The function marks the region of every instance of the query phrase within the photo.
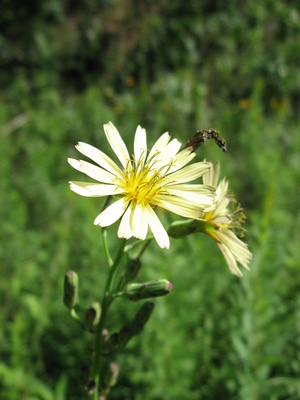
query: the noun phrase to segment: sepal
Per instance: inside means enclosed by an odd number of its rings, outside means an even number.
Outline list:
[[[101,307],[99,303],[97,302],[93,302],[90,307],[86,310],[84,319],[84,323],[85,329],[91,332],[95,331],[94,330],[97,326],[99,322],[101,314]]]
[[[213,223],[203,220],[198,220],[191,219],[187,220],[177,221],[171,224],[168,230],[168,234],[169,236],[177,239],[178,238],[184,237],[191,234],[199,232],[203,232],[206,233],[218,230],[219,228],[218,224]]]
[[[70,270],[66,274],[64,280],[64,294],[63,301],[65,306],[70,309],[74,308],[78,302],[78,286],[79,282],[78,280],[78,276],[75,272]]]

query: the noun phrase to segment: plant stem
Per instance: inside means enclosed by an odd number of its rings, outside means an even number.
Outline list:
[[[110,255],[109,250],[107,244],[107,233],[106,228],[103,228],[102,231],[102,237],[103,245],[105,253],[108,263],[109,267],[112,267],[113,263],[113,261]]]
[[[151,241],[153,238],[154,237],[150,237],[147,241],[145,241],[143,245],[138,254],[137,258],[140,259],[142,255],[151,243]]]
[[[102,311],[99,323],[97,330],[95,341],[95,355],[93,368],[91,374],[91,380],[95,382],[95,387],[93,393],[88,397],[94,400],[98,400],[99,396],[100,377],[101,359],[101,355],[103,343],[103,331],[105,324],[108,311],[111,304],[113,300],[112,291],[114,277],[118,266],[124,253],[124,249],[126,244],[126,240],[122,240],[118,253],[114,262],[112,260],[109,254],[106,238],[106,231],[102,229],[102,235],[105,251],[106,256],[110,267],[108,275],[101,307]]]

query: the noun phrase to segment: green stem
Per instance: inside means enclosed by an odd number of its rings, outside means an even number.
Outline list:
[[[146,241],[144,243],[138,254],[137,258],[140,259],[142,255],[151,243],[151,239],[152,241],[153,237],[148,237],[150,238]]]
[[[107,243],[107,232],[106,228],[103,228],[102,231],[102,238],[104,250],[108,263],[109,267],[112,267],[113,263],[113,261],[110,255]]]
[[[154,236],[150,235],[144,240],[137,240],[133,243],[130,244],[125,247],[125,252],[128,252],[132,250],[138,246],[142,243],[147,248],[148,246],[154,238]]]
[[[101,355],[103,343],[103,334],[102,334],[105,324],[108,311],[113,300],[112,290],[114,277],[118,266],[124,253],[124,249],[126,244],[126,240],[122,240],[118,253],[114,262],[112,262],[109,254],[106,239],[106,234],[104,230],[103,235],[103,239],[104,247],[106,250],[106,254],[110,267],[103,298],[101,307],[102,311],[99,323],[97,330],[95,341],[95,354],[94,363],[91,375],[91,380],[95,381],[95,388],[93,393],[88,397],[94,400],[98,400],[99,396],[100,375],[101,361]]]
[[[102,228],[102,232],[101,230],[102,236],[102,240],[105,253],[108,263],[109,267],[111,267],[113,263],[113,261],[110,255],[107,243],[107,232],[106,228]],[[111,198],[111,196],[109,196],[106,201],[103,207],[102,211],[109,205]]]

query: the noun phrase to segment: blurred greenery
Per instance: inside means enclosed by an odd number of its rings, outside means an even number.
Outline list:
[[[198,130],[215,127],[229,141],[226,155],[210,141],[199,149],[198,159],[220,160],[223,172],[248,216],[246,241],[254,255],[250,273],[245,270],[242,280],[231,275],[215,243],[205,236],[190,236],[183,240],[171,240],[170,251],[162,251],[153,243],[149,252],[144,255],[140,281],[162,278],[171,280],[174,288],[169,296],[156,300],[154,313],[142,335],[134,338],[119,357],[120,377],[110,399],[158,400],[181,399],[283,400],[300,398],[300,284],[299,242],[300,152],[299,117],[300,87],[300,6],[298,1],[269,0],[255,1],[183,1],[83,0],[78,2],[51,0],[25,2],[2,0],[0,4],[1,103],[0,112],[0,219],[0,300],[0,398],[4,400],[75,400],[85,398],[79,380],[80,368],[90,360],[94,335],[83,331],[69,316],[62,302],[63,275],[70,269],[77,271],[80,279],[80,298],[83,310],[102,293],[107,270],[98,227],[92,226],[104,200],[81,198],[70,191],[67,182],[77,176],[66,162],[66,157],[78,157],[74,146],[80,139],[112,155],[101,126],[110,120],[116,125],[130,148],[137,124],[146,127],[149,145],[166,130],[184,143]],[[137,307],[129,302],[117,300],[109,328],[115,330],[133,317]],[[109,230],[111,250],[115,247],[116,226]],[[171,217],[162,212],[165,223]]]

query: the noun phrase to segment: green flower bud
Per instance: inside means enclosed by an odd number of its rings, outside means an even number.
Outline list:
[[[148,282],[140,284],[136,283],[128,284],[125,288],[123,294],[125,296],[132,301],[138,301],[138,300],[167,295],[172,289],[172,284],[168,280],[163,279],[159,280],[155,280]]]
[[[141,267],[141,261],[138,259],[132,259],[127,263],[124,277],[125,283],[127,283],[135,279]]]
[[[129,341],[134,335],[135,334],[133,330],[130,326],[126,326],[122,328],[120,332],[116,332],[111,335],[109,339],[105,344],[105,350],[109,352],[109,353],[113,353],[118,351],[122,349],[126,346]]]
[[[150,302],[145,302],[138,311],[133,321],[131,326],[134,333],[134,335],[138,335],[142,330],[149,319],[153,311],[154,307],[154,303]]]
[[[64,295],[63,299],[64,305],[70,309],[72,309],[78,302],[78,278],[77,274],[73,271],[68,271],[65,276],[64,281]]]
[[[154,308],[154,303],[150,302],[145,302],[140,308],[131,324],[122,328],[120,332],[116,332],[112,334],[108,340],[104,344],[104,348],[103,355],[110,355],[122,349],[126,346],[133,336],[138,335],[142,330],[145,325],[149,319]]]
[[[98,324],[100,319],[101,311],[101,307],[99,303],[97,302],[93,302],[91,306],[86,310],[85,315],[84,323],[85,327],[88,331],[93,331],[93,327],[94,329]]]
[[[123,327],[119,333],[119,344],[120,348],[124,348],[132,337],[134,336],[134,334],[131,328],[126,326],[124,327]]]

